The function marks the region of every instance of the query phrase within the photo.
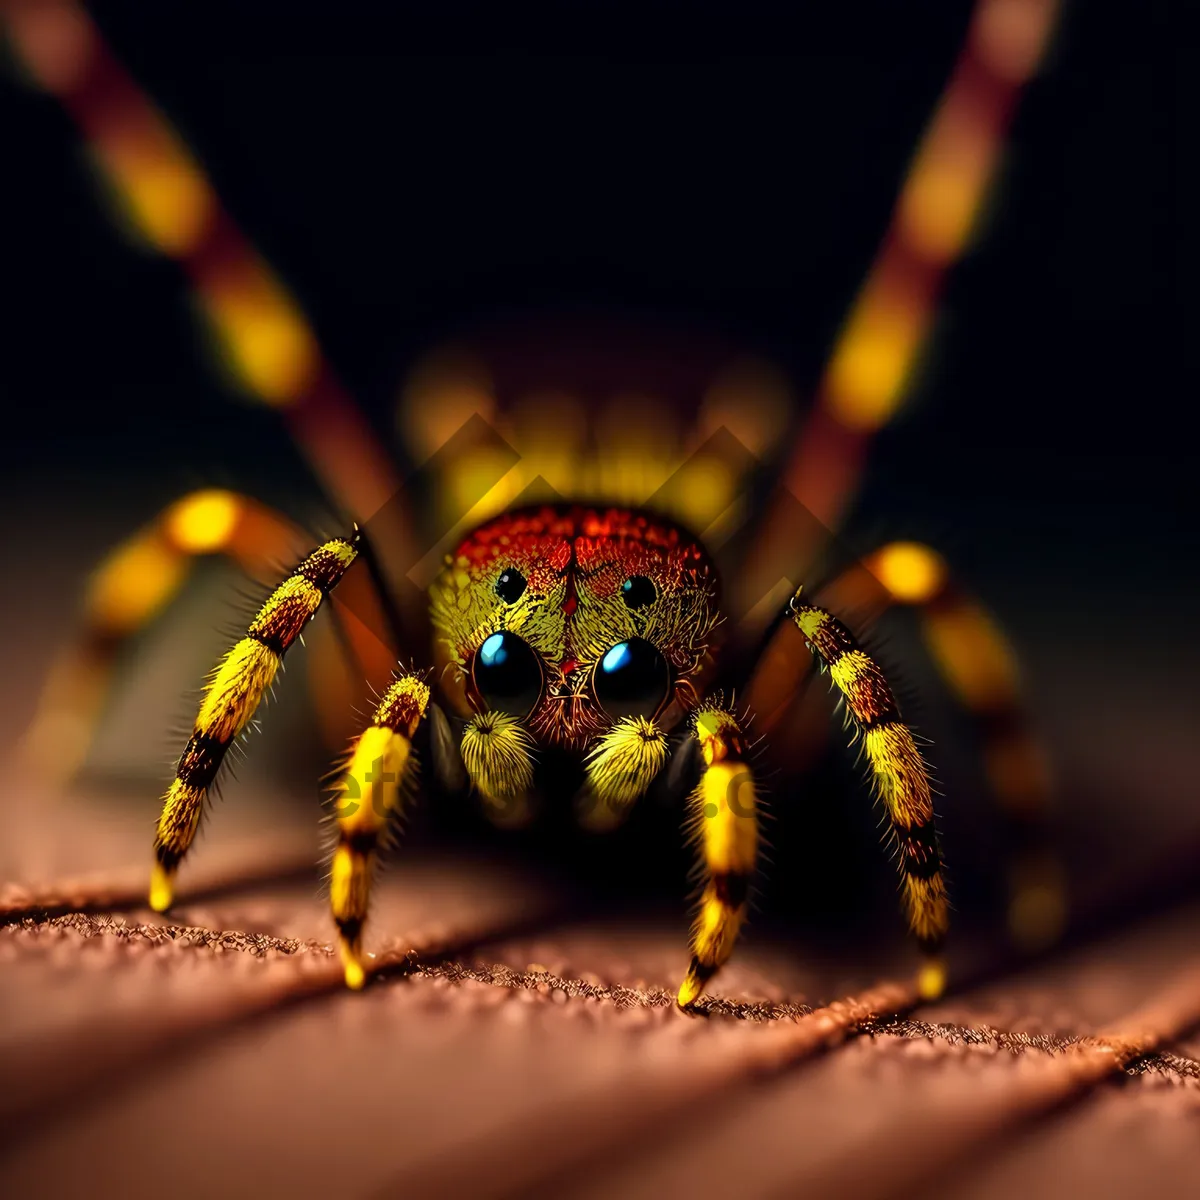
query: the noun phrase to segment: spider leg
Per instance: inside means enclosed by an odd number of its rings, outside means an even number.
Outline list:
[[[347,985],[357,991],[366,980],[361,954],[362,936],[368,911],[372,876],[380,841],[390,822],[400,817],[407,785],[414,778],[417,765],[412,740],[429,707],[430,689],[423,677],[407,671],[389,686],[376,709],[371,724],[356,738],[337,788],[337,813],[338,841],[331,864],[331,911],[338,930],[339,944]]]
[[[698,847],[705,884],[691,935],[691,962],[678,994],[678,1005],[686,1009],[693,1005],[715,973],[729,958],[745,915],[756,860],[758,839],[757,804],[753,774],[744,760],[743,733],[734,712],[714,696],[699,707],[691,719],[691,735],[700,750],[701,776],[690,797],[689,830]],[[639,715],[620,719],[591,749],[585,763],[591,807],[582,815],[586,825],[603,829],[619,822],[667,764],[669,740],[655,722]]]
[[[927,958],[917,981],[921,995],[930,1000],[944,989],[945,972],[938,953],[948,926],[949,903],[942,871],[942,859],[935,822],[928,770],[911,732],[901,718],[894,694],[878,664],[867,654],[847,627],[829,611],[807,603],[800,588],[790,602],[790,616],[846,701],[846,707],[859,732],[877,794],[882,801],[899,854],[901,889],[909,924]]]
[[[856,491],[873,440],[907,401],[935,326],[940,295],[948,275],[974,237],[1003,160],[1004,145],[1024,85],[1036,71],[1057,24],[1059,5],[977,4],[956,61],[913,156],[876,255],[849,310],[816,387],[813,408],[797,432],[781,473],[779,494],[747,547],[746,562],[760,561],[792,523],[790,506],[797,501],[827,529],[837,529]],[[810,558],[817,546],[795,546],[800,562]]]
[[[972,716],[978,729],[989,786],[1007,822],[1012,854],[1009,876],[1008,929],[1015,943],[1023,949],[1037,949],[1053,943],[1061,933],[1067,912],[1062,868],[1049,843],[1051,784],[1045,753],[1033,730],[1021,688],[1015,653],[994,617],[956,580],[944,560],[932,549],[916,543],[891,543],[864,560],[869,573],[883,584],[892,602],[913,606],[919,617],[923,635],[935,665],[950,691]]]
[[[277,570],[305,543],[305,535],[281,514],[243,495],[209,488],[190,493],[169,504],[151,523],[115,547],[95,570],[86,588],[80,632],[60,651],[41,694],[35,716],[23,738],[23,751],[34,770],[69,779],[86,755],[107,696],[121,649],[167,607],[183,588],[195,558],[216,553],[230,558],[251,576]]]
[[[148,247],[179,264],[210,333],[223,375],[257,402],[280,411],[288,433],[329,496],[363,525],[372,520],[377,543],[390,549],[399,564],[417,561],[417,537],[407,498],[389,455],[325,358],[316,333],[294,297],[224,207],[200,160],[108,46],[103,32],[82,4],[66,0],[52,5],[5,5],[0,19],[31,81],[56,97],[76,125],[122,214],[122,224]]]
[[[694,713],[691,730],[700,747],[703,763],[702,775],[690,797],[690,832],[698,847],[704,882],[699,908],[691,932],[691,959],[688,972],[678,992],[677,1003],[684,1010],[694,1004],[717,971],[729,958],[744,919],[757,856],[758,838],[757,799],[753,773],[745,761],[744,734],[734,713],[718,700],[708,700]]]
[[[310,553],[267,599],[240,640],[227,653],[209,679],[190,738],[178,762],[175,778],[166,792],[154,842],[155,860],[150,889],[150,904],[156,911],[165,911],[172,902],[174,877],[196,834],[208,794],[231,744],[246,728],[264,695],[271,685],[287,651],[356,558],[359,537],[357,530],[352,538],[331,540]]]

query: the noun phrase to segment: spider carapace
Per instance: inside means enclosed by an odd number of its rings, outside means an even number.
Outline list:
[[[348,986],[359,989],[365,981],[362,946],[373,869],[381,838],[406,801],[415,763],[413,740],[422,722],[429,722],[429,749],[442,778],[464,774],[495,814],[521,803],[538,784],[538,757],[553,750],[580,760],[590,820],[611,821],[644,794],[675,752],[694,754],[699,777],[688,801],[688,829],[696,844],[705,882],[691,936],[691,962],[677,1001],[688,1009],[731,953],[744,917],[759,844],[759,801],[746,747],[746,717],[708,686],[716,673],[721,623],[718,569],[698,539],[647,511],[563,506],[511,510],[475,530],[458,545],[431,588],[432,670],[399,670],[348,755],[335,798],[338,839],[331,866],[331,904]],[[840,620],[796,591],[786,611],[846,702],[897,848],[903,899],[910,925],[927,957],[917,982],[926,997],[940,992],[944,974],[936,953],[947,924],[947,903],[926,767],[881,670]],[[290,646],[363,549],[360,532],[317,547],[271,595],[211,677],[157,827],[151,905],[161,911],[171,904],[175,873],[194,837],[208,794],[228,747],[245,730]]]

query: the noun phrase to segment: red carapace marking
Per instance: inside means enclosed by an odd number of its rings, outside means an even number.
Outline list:
[[[566,591],[561,609],[569,618],[576,610],[578,603],[578,598],[576,586],[576,572],[578,567],[576,551],[577,547],[577,538],[571,538],[571,556],[567,565],[564,569],[566,576]]]
[[[677,527],[646,512],[624,509],[599,509],[567,505],[514,510],[497,517],[471,533],[459,546],[456,554],[479,566],[502,557],[522,571],[533,585],[536,576],[545,591],[551,576],[567,578],[568,586],[563,608],[570,616],[578,602],[574,581],[579,573],[589,577],[604,567],[627,567],[621,578],[637,569],[647,552],[675,553],[681,566],[704,569],[708,558],[697,542]]]

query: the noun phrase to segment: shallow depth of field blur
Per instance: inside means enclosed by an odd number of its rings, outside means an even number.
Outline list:
[[[1192,434],[1180,377],[1188,271],[1178,173],[1183,138],[1168,22],[1107,6],[1012,0],[816,16],[805,33],[773,31],[723,8],[595,24],[564,53],[548,25],[526,36],[492,13],[444,30],[427,14],[212,13],[52,0],[2,5],[7,319],[0,361],[0,488],[7,569],[0,581],[2,882],[35,888],[119,866],[143,830],[146,870],[157,803],[206,672],[279,564],[356,519],[380,537],[412,633],[399,648],[364,588],[318,621],[289,666],[194,854],[276,827],[302,847],[321,817],[321,779],[398,655],[423,662],[420,592],[460,532],[517,500],[552,494],[633,503],[669,492],[678,518],[728,549],[730,610],[749,630],[765,623],[819,554],[817,544],[781,547],[780,530],[833,530],[839,557],[867,563],[872,602],[899,601],[875,631],[915,726],[929,741],[961,936],[987,946],[1068,944],[1193,898],[1200,875],[1200,812],[1193,759],[1200,649],[1194,629]],[[878,849],[870,800],[819,680],[800,712],[776,721],[771,863],[756,924],[843,954],[905,954],[889,861]],[[622,912],[676,912],[682,947],[687,859],[661,809],[605,848],[527,830],[496,834],[465,804],[413,818],[414,844],[619,893]],[[1050,874],[1014,915],[1002,810],[1030,803],[1045,834]],[[1019,700],[1027,715],[1015,753],[988,756],[988,711]],[[909,605],[951,580],[962,602],[939,627]],[[777,502],[789,493],[813,520],[790,528]]]

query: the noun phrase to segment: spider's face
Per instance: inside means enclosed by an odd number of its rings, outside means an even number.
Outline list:
[[[655,717],[667,729],[697,702],[698,677],[711,662],[711,632],[717,620],[717,571],[700,544],[678,529],[639,511],[546,507],[505,513],[472,533],[450,557],[430,593],[443,690],[461,714],[496,709],[524,719],[538,741],[581,749],[623,716]]]

